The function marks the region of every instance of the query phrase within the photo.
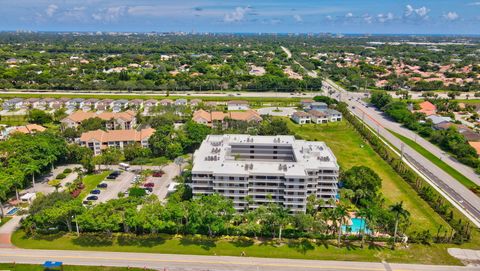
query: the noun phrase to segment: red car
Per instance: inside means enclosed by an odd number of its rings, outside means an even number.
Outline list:
[[[154,183],[147,183],[143,185],[145,186],[143,187],[150,187],[150,188],[154,187]]]
[[[154,171],[152,175],[154,177],[163,177],[161,176],[165,173],[164,172],[160,170],[161,171]]]

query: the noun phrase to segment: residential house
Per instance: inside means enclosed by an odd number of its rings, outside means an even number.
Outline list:
[[[177,101],[176,99],[174,103],[175,105],[176,106],[186,106],[187,104],[187,100],[185,99],[177,99]]]
[[[147,108],[155,107],[159,105],[159,101],[154,99],[148,99],[150,100],[146,100],[144,103],[144,107]]]
[[[132,108],[137,109],[137,110],[141,108],[143,105],[144,101],[141,99],[134,99],[129,101],[129,107]]]
[[[112,107],[113,101],[112,99],[103,99],[99,101],[95,104],[95,109],[97,110],[104,111],[110,109]]]
[[[326,113],[329,120],[331,122],[341,121],[342,119],[342,113],[339,112],[339,111],[332,109],[327,109],[322,111],[325,113]]]
[[[24,99],[20,98],[12,98],[14,99],[7,100],[4,102],[2,106],[4,110],[13,110],[20,109],[23,107]]]
[[[62,109],[60,108],[64,107],[64,102],[61,100],[64,98],[59,98],[61,99],[54,99],[49,102],[50,103],[49,107],[55,110]]]
[[[92,118],[100,118],[106,122],[105,127],[108,130],[126,130],[133,129],[136,125],[136,117],[135,112],[128,110],[124,112],[113,113],[115,112],[103,112],[98,114],[93,112],[89,112],[77,111],[71,114],[62,120],[61,121],[63,128],[77,128],[84,120]]]
[[[444,122],[450,122],[453,120],[449,117],[445,117],[436,115],[429,115],[431,116],[427,116],[426,119],[431,121],[433,125],[437,125]]]
[[[208,126],[225,125],[225,120],[228,119],[239,121],[250,122],[259,122],[263,120],[261,116],[257,112],[253,110],[249,110],[242,112],[229,112],[225,113],[220,111],[216,111],[208,112],[202,109],[195,111],[193,115],[192,120],[198,123],[203,124]]]
[[[84,101],[83,104],[82,110],[87,111],[94,110],[97,103],[99,100],[95,98],[91,98]]]
[[[327,113],[323,112],[324,111],[311,110],[307,113],[310,114],[311,120],[311,122],[316,124],[327,123],[329,120]]]
[[[66,106],[68,110],[74,110],[80,108],[84,107],[83,106],[84,99],[80,98],[73,98],[75,99],[71,99],[65,103]]]
[[[328,109],[328,105],[326,103],[320,102],[314,102],[310,104],[308,108],[311,110],[315,110],[320,111]]]
[[[52,108],[53,103],[57,100],[54,98],[45,98],[41,100],[40,104],[45,108]]]
[[[129,102],[128,100],[124,99],[120,99],[118,100],[114,100],[112,104],[112,111],[115,112],[119,112],[123,110],[128,106]]]
[[[311,118],[310,114],[307,113],[302,111],[297,111],[292,114],[291,118],[295,123],[300,124],[306,124],[311,122]]]
[[[27,134],[33,134],[37,132],[42,132],[46,130],[46,128],[40,125],[36,124],[29,124],[22,126],[12,127],[12,129],[10,129],[9,134],[17,132]]]
[[[24,99],[23,106],[25,108],[34,108],[38,107],[38,106],[40,99],[38,98],[29,98],[25,100]]]
[[[105,149],[109,147],[113,147],[122,149],[126,146],[130,144],[139,143],[143,147],[149,147],[148,139],[155,133],[155,129],[151,128],[147,128],[139,131],[135,130],[115,130],[107,131],[99,130],[86,132],[81,135],[79,142],[81,146],[87,147],[93,150],[94,155],[99,155]]]
[[[468,142],[476,151],[478,156],[479,155],[480,157],[480,142]]]
[[[201,102],[202,104],[202,100],[200,99],[193,99],[190,101],[190,105],[193,107],[194,107],[198,106]]]
[[[310,99],[304,99],[300,101],[302,108],[307,109],[309,109],[311,104],[314,103],[314,100]]]
[[[173,101],[170,99],[163,99],[158,103],[162,106],[168,106],[173,104]]]
[[[248,110],[249,108],[249,104],[247,101],[241,100],[232,100],[234,101],[230,101],[227,103],[228,109],[229,111],[238,110]]]
[[[418,112],[423,113],[428,116],[436,114],[437,110],[435,105],[428,101],[425,101],[419,104],[420,109],[415,112]]]

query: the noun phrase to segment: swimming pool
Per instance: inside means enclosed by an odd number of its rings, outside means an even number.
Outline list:
[[[345,234],[347,232],[356,233],[354,234],[359,233],[363,231],[368,234],[371,234],[371,231],[366,224],[366,223],[365,219],[361,218],[352,218],[351,221],[352,221],[352,225],[346,225],[342,226],[342,230]]]
[[[11,216],[15,214],[18,210],[18,209],[19,208],[15,207],[11,209],[6,213],[6,215]]]

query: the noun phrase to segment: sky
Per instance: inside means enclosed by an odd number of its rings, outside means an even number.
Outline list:
[[[270,33],[326,33],[397,34],[480,34],[480,0],[317,0],[196,0],[21,0],[0,0],[0,30],[6,31],[21,30],[44,31],[107,31],[130,32],[215,32]]]

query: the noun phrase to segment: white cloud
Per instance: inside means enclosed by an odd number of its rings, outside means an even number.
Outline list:
[[[480,6],[480,2],[472,2],[466,5],[470,6]]]
[[[424,6],[419,8],[414,8],[414,7],[410,5],[406,5],[404,13],[404,17],[406,18],[415,19],[428,19],[428,14],[430,11],[431,10]]]
[[[293,16],[294,20],[297,22],[302,22],[303,20],[303,18],[299,15],[297,14]]]
[[[445,20],[450,21],[454,21],[458,19],[459,17],[459,15],[455,12],[449,12],[445,14],[444,13],[443,17]]]
[[[251,8],[247,6],[248,7],[237,7],[233,12],[225,14],[224,19],[225,22],[238,22],[244,20],[244,19],[247,14],[251,9]]]
[[[371,24],[373,20],[373,17],[372,16],[368,14],[364,14],[362,17],[365,22],[369,24]]]
[[[99,10],[99,11],[92,14],[92,17],[94,20],[106,22],[114,22],[124,15],[126,11],[126,7],[124,6],[119,6],[115,7],[110,7],[105,9]]]
[[[346,18],[350,18],[353,17],[353,13],[350,12],[345,15]]]
[[[393,14],[394,13],[389,12],[385,14],[381,13],[377,15],[377,18],[378,22],[383,23],[390,21],[391,21],[395,18]]]
[[[58,6],[54,4],[50,4],[52,5],[49,5],[45,11],[45,12],[48,17],[52,17],[57,10],[58,10]]]

